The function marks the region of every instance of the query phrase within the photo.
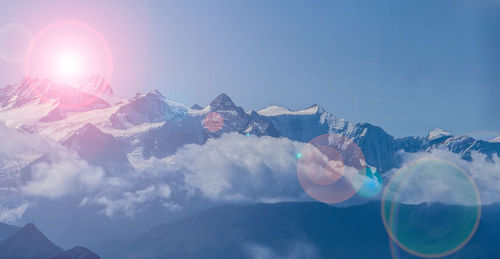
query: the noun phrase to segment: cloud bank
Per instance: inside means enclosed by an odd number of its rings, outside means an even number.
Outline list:
[[[403,160],[403,165],[410,165],[420,163],[427,161],[438,161],[436,168],[421,168],[407,175],[406,179],[400,176],[401,168],[391,170],[384,175],[386,192],[395,191],[386,189],[398,186],[404,181],[408,181],[408,184],[404,183],[404,190],[400,192],[405,194],[399,197],[399,201],[403,203],[415,204],[427,202],[438,202],[450,204],[468,205],[487,204],[500,202],[500,158],[495,154],[490,161],[485,155],[475,152],[471,153],[472,161],[468,161],[461,159],[460,155],[449,151],[436,149],[430,152],[408,153],[401,153]],[[387,186],[388,181],[391,185]],[[474,190],[473,186],[478,188]],[[477,199],[478,194],[480,200]],[[445,166],[438,166],[441,164]]]
[[[124,172],[107,172],[103,169],[91,165],[72,151],[59,144],[41,137],[12,130],[0,122],[0,134],[4,139],[3,144],[0,148],[0,189],[9,191],[1,192],[0,196],[11,197],[16,196],[15,202],[0,202],[0,221],[10,221],[20,218],[29,205],[42,199],[57,199],[69,196],[81,197],[80,207],[97,206],[100,212],[110,217],[118,215],[133,217],[153,204],[163,206],[166,210],[179,211],[194,199],[213,203],[236,202],[240,203],[294,201],[312,201],[300,185],[297,178],[297,161],[296,154],[307,144],[283,138],[245,136],[235,133],[225,134],[216,139],[210,139],[203,145],[192,144],[186,145],[170,156],[162,159],[157,158],[143,159],[140,152],[129,153],[129,159],[135,170]],[[482,205],[500,201],[500,158],[495,156],[490,160],[478,153],[472,153],[472,161],[462,160],[459,155],[443,150],[435,150],[431,152],[411,153],[401,153],[404,165],[420,159],[435,158],[447,161],[465,170],[478,188]],[[410,203],[431,202],[435,201],[452,203],[461,198],[448,195],[456,184],[431,177],[427,179],[421,179],[408,187],[404,202]],[[13,161],[28,165],[29,171],[22,174],[19,169],[12,166]],[[394,169],[384,174],[385,184],[399,169]]]

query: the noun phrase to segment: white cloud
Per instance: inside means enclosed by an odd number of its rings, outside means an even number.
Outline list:
[[[120,212],[129,217],[132,217],[146,207],[152,201],[159,197],[165,199],[170,199],[171,191],[168,185],[162,184],[158,186],[151,185],[139,190],[126,192],[116,195],[119,197],[110,198],[108,194],[96,198],[91,202],[99,205],[104,206],[103,213],[108,216],[111,217]],[[172,203],[165,203],[172,209],[179,209]],[[83,206],[89,201],[85,200],[82,204]]]
[[[174,155],[165,159],[169,169],[182,172],[185,177],[185,186],[193,195],[198,193],[213,201],[233,200],[248,201],[285,200],[295,200],[302,199],[304,194],[297,180],[296,168],[297,162],[295,154],[302,149],[303,144],[283,138],[259,137],[246,137],[239,134],[227,134],[217,139],[210,139],[203,145],[187,145],[182,148]]]
[[[5,186],[13,187],[17,186],[16,182],[20,179],[22,184],[19,188],[22,194],[29,196],[39,196],[51,198],[55,198],[75,193],[92,191],[97,188],[102,184],[104,177],[104,170],[91,166],[85,161],[80,158],[73,152],[56,142],[46,139],[34,134],[27,134],[7,128],[4,123],[0,122],[0,134],[3,140],[0,149],[0,183]],[[30,165],[29,170],[21,174],[20,169],[30,163],[34,163]],[[37,163],[32,162],[41,157],[43,157]]]
[[[399,188],[399,183],[407,182],[399,193],[398,200],[404,203],[416,204],[424,202],[439,202],[452,204],[476,205],[480,202],[482,204],[489,204],[495,202],[500,202],[500,158],[494,154],[491,161],[487,159],[486,155],[475,152],[472,153],[472,161],[461,160],[460,155],[444,150],[433,150],[432,152],[406,153],[401,154],[404,159],[404,164],[406,165],[421,161],[439,161],[435,167],[427,167],[406,175],[399,173],[402,169],[393,169],[384,175],[386,185],[388,180],[392,178],[392,184],[385,188],[391,188],[387,192],[389,197],[396,192],[395,188]],[[473,187],[475,185],[479,194],[480,200],[477,199],[477,195]],[[445,163],[449,166],[439,167],[440,163]]]
[[[57,198],[76,193],[86,193],[97,189],[104,183],[105,173],[101,168],[91,166],[85,161],[73,154],[66,152],[62,152],[58,154],[56,159],[52,156],[53,161],[41,162],[34,164],[31,169],[31,179],[27,181],[25,185],[21,187],[21,191],[28,196],[39,196],[51,198]]]
[[[297,162],[295,155],[303,147],[303,143],[291,141],[284,138],[279,139],[268,137],[248,137],[237,134],[226,134],[217,139],[210,139],[203,145],[190,144],[179,149],[177,153],[164,159],[152,158],[145,160],[135,153],[129,155],[129,159],[134,167],[136,172],[129,176],[122,176],[130,178],[127,182],[132,185],[121,188],[109,188],[104,192],[97,195],[87,197],[80,205],[97,204],[104,207],[102,212],[110,217],[122,213],[128,216],[133,216],[144,209],[151,203],[157,200],[169,210],[178,211],[183,209],[186,202],[190,202],[190,198],[199,199],[207,199],[213,202],[233,201],[254,202],[271,202],[305,200],[310,200],[298,182],[296,170]]]
[[[305,144],[284,138],[258,137],[247,137],[236,133],[226,134],[216,139],[210,139],[203,145],[192,144],[182,147],[173,155],[164,159],[152,158],[145,160],[136,152],[129,155],[129,159],[136,171],[117,174],[108,174],[101,168],[95,167],[78,157],[78,155],[59,144],[35,135],[26,134],[11,130],[0,122],[0,133],[4,140],[0,149],[0,183],[10,188],[17,188],[16,195],[23,195],[31,202],[30,198],[35,197],[54,199],[72,195],[80,195],[83,199],[80,206],[97,205],[102,206],[102,213],[111,216],[122,214],[132,217],[156,201],[167,209],[173,211],[183,210],[191,198],[208,200],[214,202],[270,202],[312,200],[298,183],[296,154],[302,150]],[[486,160],[485,156],[477,153],[472,153],[473,161],[464,161],[458,155],[448,151],[438,150],[429,153],[403,154],[405,163],[428,157],[434,157],[448,161],[466,170],[477,185],[481,195],[482,204],[500,201],[500,157],[493,157],[494,163]],[[408,187],[407,203],[415,203],[429,201],[452,201],[460,200],[461,196],[446,196],[459,182],[430,177]],[[5,173],[5,169],[13,162],[30,162],[44,154],[44,159],[32,165],[28,178],[18,181],[13,175]],[[0,207],[5,212],[1,215],[18,215],[22,207],[24,201],[5,207],[5,203],[0,203]],[[388,177],[394,174],[396,169],[385,174],[386,182]],[[11,185],[21,182],[21,186]],[[3,216],[12,219],[16,216]],[[18,172],[17,178],[22,179]]]
[[[0,222],[11,223],[16,223],[22,216],[28,207],[28,203],[26,203],[14,208],[5,208],[0,206]]]
[[[281,254],[269,247],[258,244],[250,243],[244,245],[244,249],[250,259],[255,259],[308,259],[319,258],[318,254],[315,247],[309,243],[300,241],[296,241],[288,247],[285,255],[279,255]]]

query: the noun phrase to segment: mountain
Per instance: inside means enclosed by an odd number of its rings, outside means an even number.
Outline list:
[[[401,150],[411,153],[429,151],[433,149],[445,149],[461,155],[463,159],[470,160],[472,150],[489,156],[500,153],[500,142],[479,140],[466,136],[455,136],[441,129],[434,129],[425,137],[414,136],[398,138],[392,136],[379,127],[368,123],[353,123],[336,117],[317,104],[298,111],[293,111],[284,107],[270,106],[259,111],[246,112],[243,108],[235,104],[227,94],[220,94],[206,107],[195,105],[191,108],[168,99],[157,90],[144,94],[139,93],[129,100],[124,100],[117,102],[105,102],[112,97],[116,99],[110,85],[100,76],[92,76],[72,87],[57,84],[47,79],[42,80],[27,78],[20,82],[0,89],[0,120],[16,128],[48,137],[57,141],[66,141],[70,135],[73,139],[80,138],[80,147],[84,144],[86,138],[74,136],[80,131],[84,130],[90,123],[110,140],[109,144],[117,153],[113,161],[127,163],[123,157],[132,153],[141,154],[143,158],[156,157],[161,158],[172,154],[179,148],[187,144],[202,144],[210,138],[217,138],[226,133],[233,132],[258,136],[283,137],[306,143],[323,134],[336,133],[349,137],[360,146],[369,165],[377,168],[382,173],[401,165]],[[90,162],[101,165],[103,161],[96,161],[97,156],[89,158],[91,151],[82,149],[79,154]],[[102,135],[97,134],[94,143],[102,141],[97,136]],[[117,143],[123,143],[119,149]]]
[[[114,92],[110,84],[106,80],[103,76],[97,75],[93,75],[85,78],[81,81],[77,83],[75,88],[82,92],[84,92],[98,97],[110,103],[114,103],[117,99],[114,94]]]
[[[393,137],[381,127],[367,123],[357,123],[338,118],[317,104],[294,112],[286,107],[272,106],[256,111],[249,111],[238,105],[226,94],[217,95],[208,105],[190,107],[171,100],[157,90],[137,94],[128,100],[112,101],[114,92],[102,77],[91,77],[73,86],[59,84],[46,79],[27,78],[18,83],[0,89],[0,130],[19,133],[18,139],[28,139],[16,150],[5,148],[6,162],[0,165],[0,192],[12,200],[6,209],[27,208],[19,211],[24,221],[34,221],[44,226],[51,237],[60,244],[69,247],[79,244],[85,245],[105,239],[123,236],[132,236],[167,219],[177,218],[222,203],[210,200],[196,192],[203,183],[192,182],[189,165],[176,163],[168,157],[190,144],[202,145],[227,133],[247,135],[250,146],[256,140],[282,140],[286,142],[285,138],[300,142],[308,142],[323,134],[336,133],[346,136],[344,142],[354,141],[361,149],[368,164],[382,174],[401,166],[403,156],[401,151],[412,153],[442,149],[457,153],[465,160],[472,159],[473,151],[484,154],[492,160],[493,155],[500,153],[500,142],[478,140],[468,136],[455,136],[443,130],[433,130],[426,136]],[[65,190],[60,198],[46,198],[43,191],[36,192],[37,197],[25,197],[28,190],[16,188],[32,181],[43,180],[44,187],[68,182],[77,185],[86,184],[84,171],[67,175],[59,179],[53,170],[39,170],[35,173],[31,169],[35,166],[54,168],[64,165],[65,155],[69,151],[75,163],[81,159],[93,166],[103,168],[103,186],[111,186],[103,190],[99,189]],[[272,170],[268,163],[260,163],[255,170]],[[292,192],[301,192],[300,184],[291,183]],[[260,181],[262,185],[267,184],[272,174],[266,174]],[[194,191],[184,188],[187,181],[196,186]],[[349,150],[338,149],[342,156]],[[21,136],[29,136],[37,138],[25,138]]]
[[[59,84],[46,79],[33,79],[28,77],[16,84],[10,85],[0,90],[0,106],[4,108],[11,109],[19,108],[28,105],[39,104],[37,105],[48,104],[51,110],[40,118],[41,122],[59,120],[65,118],[69,112],[80,112],[109,107],[108,103],[100,98],[95,91],[88,93],[68,85]],[[78,87],[82,89],[86,87],[86,84],[83,84]]]
[[[21,229],[20,227],[10,225],[2,223],[0,223],[0,242],[1,242],[7,238]]]
[[[36,228],[34,224],[30,223],[24,226],[23,228],[0,243],[0,258],[21,258],[25,259],[38,258],[50,258],[57,255],[63,251],[63,250],[48,239]]]
[[[191,109],[196,110],[202,110],[203,108],[203,107],[197,104],[195,104],[191,106]]]
[[[93,165],[102,167],[111,172],[120,169],[124,169],[130,166],[127,156],[124,150],[125,144],[117,140],[113,135],[104,133],[91,123],[87,123],[82,127],[66,138],[61,141],[62,144],[72,150],[76,151],[80,157],[84,159]]]
[[[51,258],[52,259],[100,259],[100,257],[96,254],[86,248],[77,246],[71,249],[65,251]]]
[[[157,89],[146,94],[138,94],[125,104],[120,106],[120,107],[116,112],[111,115],[110,120],[111,124],[114,128],[123,129],[128,127],[131,125],[139,125],[144,123],[161,122],[168,120],[179,114],[187,113],[187,107],[166,99]]]
[[[487,157],[491,159],[492,154],[499,154],[500,146],[500,142],[493,142],[481,140],[478,140],[468,136],[458,136],[456,137],[450,137],[445,140],[441,145],[448,150],[461,155],[462,158],[466,160],[471,160],[471,152],[474,151],[487,155]],[[465,150],[464,147],[468,147]]]
[[[389,238],[380,218],[380,202],[371,202],[364,205],[340,208],[318,203],[288,203],[241,205],[224,205],[175,221],[161,225],[134,239],[108,242],[101,245],[95,249],[105,258],[177,258],[181,259],[194,258],[206,259],[213,258],[259,258],[254,250],[266,252],[270,257],[312,258],[391,258]],[[500,248],[494,244],[500,235],[496,230],[500,222],[497,216],[500,211],[500,205],[483,206],[483,216],[475,235],[465,247],[445,258],[496,258],[500,253]],[[434,215],[445,214],[450,211],[456,211],[456,206],[440,204],[422,204],[420,205],[404,205],[416,215],[425,215],[431,205]],[[417,258],[401,251],[402,258]],[[434,217],[434,222],[441,222],[442,218]]]
[[[22,228],[12,227],[18,230],[3,241],[0,241],[0,258],[11,259],[100,259],[98,255],[83,247],[77,247],[64,251],[47,238],[44,234],[39,231],[34,224],[28,223]],[[3,229],[0,229],[0,233],[4,234]]]

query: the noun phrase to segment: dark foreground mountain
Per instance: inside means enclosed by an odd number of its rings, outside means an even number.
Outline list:
[[[17,229],[19,230],[0,242],[0,258],[5,259],[99,259],[100,257],[84,247],[76,247],[69,250],[65,251],[47,238],[43,233],[38,230],[34,224],[30,223],[21,228],[20,228],[3,224],[0,230],[0,237],[10,232],[12,230]]]
[[[320,203],[288,203],[245,205],[225,205],[176,221],[161,225],[135,239],[109,242],[94,248],[105,258],[267,258],[391,258],[388,236],[382,222],[380,212],[380,203],[373,202],[364,205],[342,208],[333,207]],[[500,205],[483,206],[482,219],[476,233],[467,245],[447,258],[500,258],[500,247],[496,244],[500,239],[500,220],[497,216],[500,211]],[[438,213],[450,211],[450,206],[441,204],[411,205],[417,214],[425,212],[430,207]],[[415,258],[410,255],[400,251],[402,258]]]
[[[100,257],[96,254],[86,248],[77,246],[71,249],[67,250],[52,258],[50,259],[99,259]]]

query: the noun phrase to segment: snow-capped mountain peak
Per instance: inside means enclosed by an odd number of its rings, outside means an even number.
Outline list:
[[[438,139],[444,137],[448,137],[452,136],[452,134],[441,129],[437,128],[436,128],[432,130],[428,133],[427,139],[429,140],[433,140]]]
[[[95,139],[94,143],[106,142],[100,138],[109,139],[110,146],[121,146],[115,141],[122,142],[126,149],[115,161],[126,161],[126,152],[137,149],[146,157],[154,156],[161,157],[171,154],[183,145],[192,143],[203,144],[208,138],[217,138],[226,133],[238,133],[259,136],[284,137],[295,141],[306,142],[320,135],[331,133],[341,134],[350,138],[358,144],[364,152],[368,164],[384,172],[398,166],[399,160],[397,151],[402,149],[408,152],[416,152],[442,146],[456,153],[462,154],[464,150],[475,150],[487,154],[497,152],[500,138],[487,142],[475,142],[471,139],[462,139],[452,138],[450,133],[440,129],[434,129],[425,137],[394,138],[378,127],[364,123],[352,123],[337,118],[318,105],[295,111],[276,105],[270,106],[257,112],[253,111],[247,112],[241,107],[236,105],[227,94],[219,94],[207,107],[195,106],[191,108],[167,99],[160,91],[156,90],[141,94],[120,103],[109,104],[89,92],[103,84],[110,94],[112,90],[102,77],[88,77],[88,87],[75,88],[56,84],[52,81],[28,78],[17,84],[0,89],[0,120],[10,127],[25,129],[29,132],[39,134],[67,144],[65,136],[73,136],[70,147],[77,142],[80,147],[90,139]],[[222,126],[215,131],[205,128],[204,120],[212,111],[222,118]],[[81,155],[96,164],[105,164],[89,155]],[[82,106],[72,106],[70,102],[90,100]],[[49,97],[50,102],[39,98],[44,95]],[[88,154],[97,152],[89,150]]]
[[[210,104],[211,109],[215,111],[220,110],[232,110],[236,108],[236,106],[231,99],[231,98],[224,93],[222,93],[213,100]]]
[[[267,108],[258,111],[257,113],[264,116],[270,116],[291,115],[307,115],[320,114],[325,112],[325,110],[320,106],[316,104],[302,110],[294,111],[293,111],[287,108],[279,106],[274,105],[266,107]]]
[[[202,110],[203,108],[203,107],[197,104],[195,104],[191,106],[191,109],[196,110]]]
[[[105,100],[110,102],[115,101],[116,97],[115,98],[114,92],[110,84],[106,80],[103,76],[97,75],[93,75],[87,77],[81,81],[76,84],[75,88],[81,91],[101,98]]]

